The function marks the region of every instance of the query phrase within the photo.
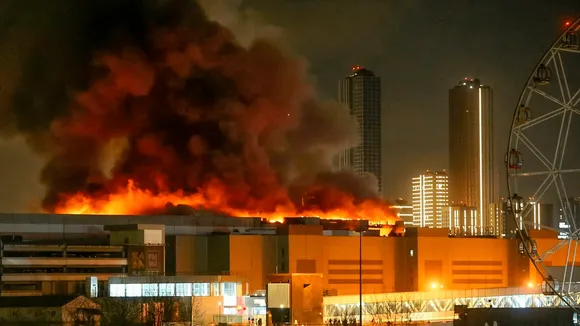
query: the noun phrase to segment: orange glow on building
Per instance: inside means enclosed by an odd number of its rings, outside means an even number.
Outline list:
[[[248,275],[251,291],[264,288],[267,275],[275,273],[318,273],[323,275],[324,291],[338,295],[353,295],[358,293],[360,278],[359,265],[362,261],[363,293],[411,292],[416,291],[443,291],[511,287],[528,287],[528,283],[536,285],[541,283],[541,278],[534,269],[527,256],[519,253],[517,239],[480,238],[472,237],[449,237],[446,229],[409,228],[403,237],[362,236],[363,253],[360,257],[359,237],[356,232],[349,235],[325,235],[322,226],[302,225],[279,225],[287,231],[280,231],[279,235],[266,236],[254,235],[230,235],[222,241],[230,253],[227,264],[231,267],[229,272],[238,275]],[[196,257],[190,253],[177,253],[178,275],[198,272],[187,267],[195,265],[186,257]],[[547,233],[535,238],[540,251],[554,245],[558,240],[556,236]],[[177,236],[176,249],[184,250],[193,243],[188,236]],[[557,266],[564,264],[565,257],[556,256],[546,264]],[[218,246],[217,242],[211,242],[212,246]]]
[[[81,193],[73,195],[64,199],[54,211],[60,214],[89,214],[112,215],[139,215],[145,212],[151,212],[170,205],[185,205],[195,209],[219,212],[225,215],[237,217],[261,217],[273,222],[282,222],[285,217],[317,217],[325,219],[359,219],[372,221],[377,224],[394,225],[399,219],[389,205],[379,200],[367,200],[358,203],[353,197],[337,192],[334,199],[341,201],[339,207],[329,210],[322,210],[315,207],[311,208],[297,208],[287,202],[277,206],[273,210],[260,208],[264,203],[257,202],[253,203],[245,203],[244,207],[250,207],[255,209],[240,209],[228,204],[229,199],[218,184],[208,186],[196,194],[186,194],[181,191],[174,192],[156,193],[141,189],[131,180],[127,186],[106,196],[101,197],[95,196],[90,197]]]

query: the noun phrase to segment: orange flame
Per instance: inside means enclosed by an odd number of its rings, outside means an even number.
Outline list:
[[[290,205],[277,206],[275,210],[266,212],[233,208],[225,204],[226,198],[216,186],[206,188],[204,192],[193,194],[186,194],[182,191],[159,193],[155,193],[138,187],[133,180],[129,180],[127,186],[118,191],[102,197],[94,196],[78,193],[64,198],[56,208],[54,213],[65,214],[133,215],[139,215],[149,211],[158,211],[168,204],[179,205],[186,205],[196,209],[202,209],[219,212],[233,217],[259,217],[264,218],[271,222],[282,222],[285,217],[317,217],[325,219],[363,219],[371,221],[375,224],[392,225],[399,220],[386,204],[380,204],[375,201],[364,201],[358,204],[346,203],[343,207],[330,210],[310,209],[298,210]]]

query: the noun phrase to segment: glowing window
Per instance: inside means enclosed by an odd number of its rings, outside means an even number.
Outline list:
[[[193,295],[196,296],[209,296],[210,294],[210,284],[208,283],[194,283],[193,286]]]
[[[236,283],[230,282],[225,282],[223,283],[222,284],[222,292],[223,296],[236,296],[237,294],[236,287]]]
[[[126,296],[129,297],[141,297],[142,295],[142,284],[126,284]]]
[[[175,286],[175,295],[178,296],[192,296],[192,284],[190,283],[176,283]]]
[[[146,297],[155,297],[159,295],[158,290],[158,284],[156,283],[154,284],[143,284],[142,286],[143,292],[143,296]]]
[[[109,292],[111,297],[125,297],[125,284],[110,284],[109,288]]]
[[[171,283],[163,283],[159,284],[159,296],[175,296],[175,284]]]

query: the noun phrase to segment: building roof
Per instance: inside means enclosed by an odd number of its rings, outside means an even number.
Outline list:
[[[79,297],[78,295],[49,295],[47,296],[0,296],[0,308],[25,308],[29,307],[32,308],[41,307],[45,308],[50,307],[62,307],[72,301]]]
[[[172,226],[174,225],[195,226],[222,226],[245,227],[257,227],[261,226],[261,218],[257,217],[243,217],[245,218],[216,215],[210,213],[200,212],[195,212],[194,214],[188,215],[107,215],[75,214],[58,214],[36,213],[0,213],[0,224],[34,224],[57,225],[118,225],[141,224],[148,224]]]
[[[352,73],[349,77],[366,76],[370,76],[375,77],[375,75],[372,71],[367,69],[363,67],[358,66],[353,68],[353,72]]]

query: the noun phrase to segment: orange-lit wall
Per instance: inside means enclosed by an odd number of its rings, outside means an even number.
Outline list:
[[[445,229],[409,229],[405,237],[387,237],[369,236],[363,237],[363,292],[369,293],[424,291],[443,289],[468,289],[524,286],[531,282],[540,283],[526,255],[519,254],[518,239],[473,238],[449,238]],[[277,235],[229,235],[229,241],[210,239],[213,235],[203,236],[181,236],[176,240],[177,274],[213,272],[211,261],[222,260],[228,261],[216,265],[221,272],[223,266],[229,266],[229,274],[246,277],[250,292],[265,289],[269,275],[277,273],[319,273],[323,275],[322,283],[325,291],[332,295],[358,294],[359,290],[359,236],[323,236],[320,226],[291,226]],[[536,239],[539,252],[544,252],[558,242],[554,234],[541,233]],[[547,265],[564,265],[566,250],[561,250],[546,262]]]
[[[183,235],[179,235],[175,237],[173,246],[176,248],[175,267],[175,275],[183,275],[200,274],[207,271],[207,264],[206,243],[205,239],[198,237]]]
[[[289,259],[290,273],[320,273],[324,275],[323,283],[326,289],[339,295],[359,292],[360,252],[360,238],[355,236],[323,236],[319,234],[305,234],[295,229],[289,236]],[[394,291],[394,248],[395,238],[379,237],[363,237],[362,247],[363,251],[362,258],[363,292],[368,293],[380,293]]]
[[[418,242],[418,291],[436,290],[441,288],[450,289],[488,288],[508,287],[508,261],[507,256],[510,240],[505,239],[481,238],[447,238],[447,230],[427,229],[419,233]]]
[[[248,281],[249,289],[250,293],[265,289],[268,275],[275,273],[275,261],[274,261],[276,245],[275,246],[276,237],[272,235],[231,235],[229,244],[230,256],[230,274],[245,277]]]

